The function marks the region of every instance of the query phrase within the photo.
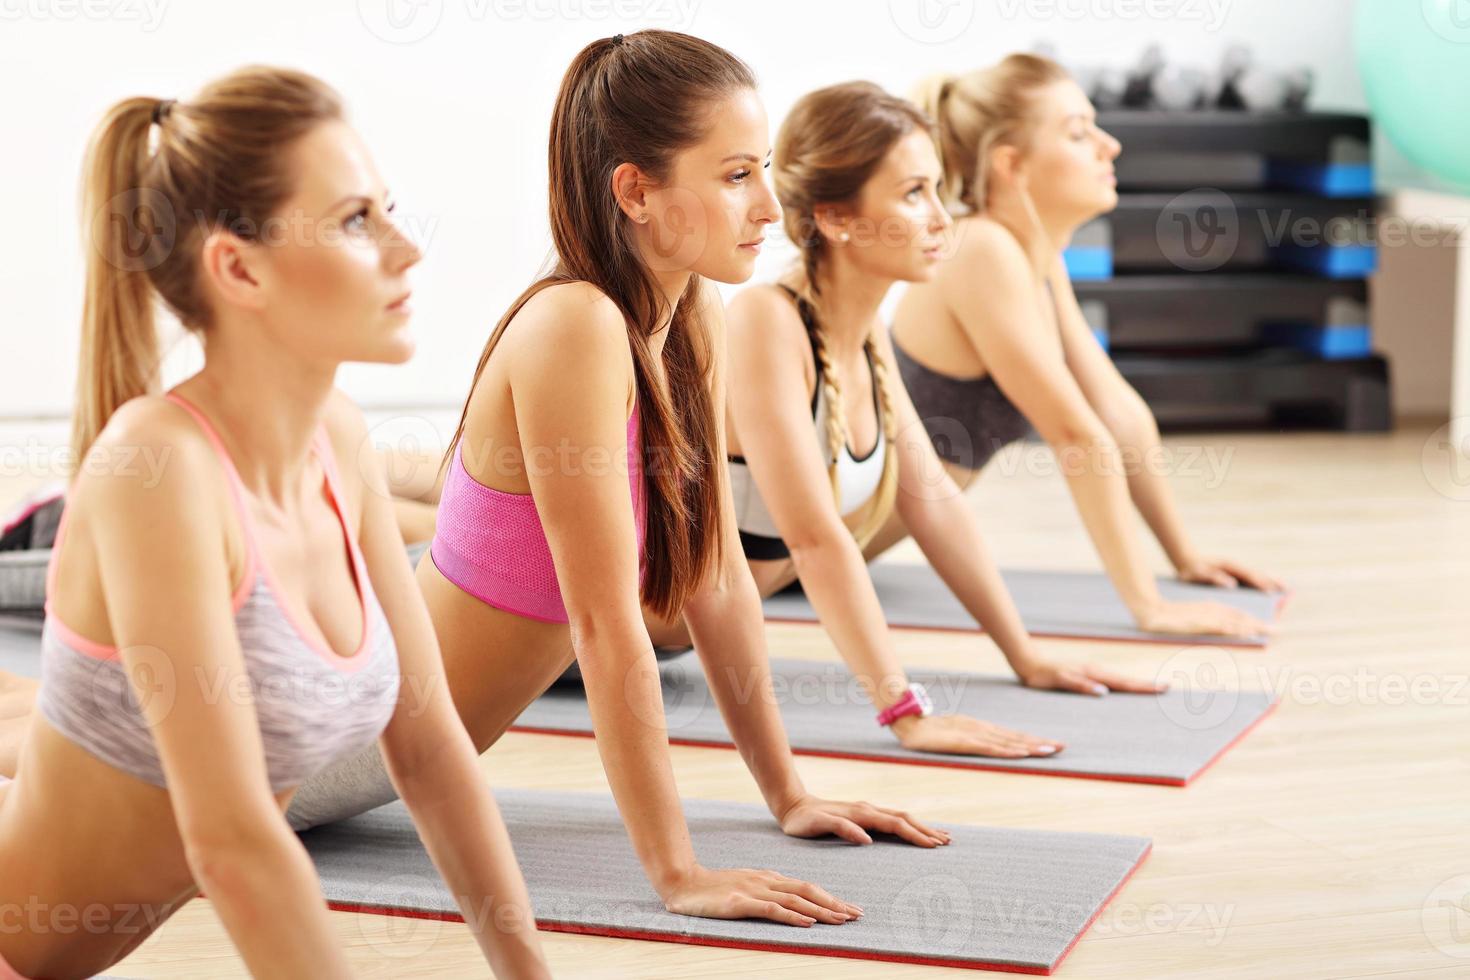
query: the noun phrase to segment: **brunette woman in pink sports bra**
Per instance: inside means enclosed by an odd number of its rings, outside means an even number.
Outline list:
[[[282,814],[303,780],[361,750],[380,754],[497,976],[549,977],[509,838],[447,692],[434,630],[407,562],[380,468],[356,465],[367,431],[361,415],[333,386],[338,366],[347,361],[398,363],[410,356],[407,273],[421,255],[393,224],[380,178],[332,89],[300,72],[251,67],[224,77],[185,104],[135,96],[113,106],[92,140],[87,166],[88,280],[73,447],[85,461],[71,481],[50,567],[40,686],[13,781],[0,782],[0,910],[0,979],[91,976],[124,958],[185,902],[204,891],[253,976],[350,976],[310,859]],[[159,296],[204,343],[203,369],[160,397],[153,305]],[[154,474],[126,464],[139,448],[166,462]]]
[[[780,211],[762,171],[770,153],[768,123],[748,67],[724,50],[684,34],[652,30],[593,42],[576,56],[563,80],[551,123],[549,165],[555,268],[518,298],[492,334],[480,359],[447,465],[434,542],[416,571],[438,634],[455,702],[478,749],[486,749],[575,659],[580,668],[604,767],[636,853],[668,910],[716,918],[761,918],[801,926],[844,923],[862,912],[817,886],[773,871],[707,869],[697,862],[670,765],[660,683],[645,617],[685,617],[728,725],[775,819],[788,834],[871,841],[866,829],[889,830],[922,847],[945,844],[949,837],[895,810],[812,797],[796,772],[771,687],[761,605],[740,547],[724,465],[724,328],[721,304],[710,280],[739,283],[751,275],[760,239]],[[366,753],[306,783],[292,810],[298,826],[336,819],[374,805],[390,793]]]

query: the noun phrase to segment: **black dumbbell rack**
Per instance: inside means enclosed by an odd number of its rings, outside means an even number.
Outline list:
[[[1372,350],[1367,288],[1376,257],[1369,121],[1364,116],[1332,113],[1210,110],[1172,112],[1124,109],[1099,114],[1099,125],[1121,140],[1118,208],[1078,232],[1068,256],[1076,291],[1092,327],[1105,341],[1120,371],[1141,392],[1164,428],[1236,427],[1266,429],[1305,427],[1381,431],[1391,427],[1388,362]]]

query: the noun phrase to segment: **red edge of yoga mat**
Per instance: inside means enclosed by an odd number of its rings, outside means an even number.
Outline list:
[[[748,942],[636,930],[630,930],[537,920],[538,931],[556,932],[771,952],[832,957],[1046,976],[1054,973],[1102,913],[1148,858],[1152,850],[1151,842],[1118,884],[1107,896],[1060,955],[1048,967],[1034,967],[974,960],[965,960],[897,954],[885,954],[868,951],[805,947],[797,944]],[[328,901],[329,908],[338,911],[454,922],[464,922],[462,915],[452,912],[416,910],[354,903]]]
[[[1111,637],[1092,637],[1079,635],[1075,633],[1051,633],[1043,631],[1028,631],[1031,636],[1053,639],[1098,643],[1140,643],[1208,646],[1211,638],[1206,635],[1185,636]],[[962,628],[942,626],[900,625],[889,623],[891,629],[948,633],[985,633],[978,623],[974,627]],[[1231,643],[1231,649],[1266,650],[1272,638],[1268,635],[1265,639]],[[1294,591],[1288,590],[1279,594],[1273,614],[1273,620],[1280,619]],[[765,616],[765,622],[787,624],[813,624],[813,620]]]
[[[1273,700],[1261,714],[1187,779],[1072,771],[1064,769],[1040,769],[1001,765],[974,766],[950,761],[942,755],[936,754],[934,759],[913,759],[791,747],[792,754],[819,757],[849,759],[867,762],[940,767],[981,772],[997,772],[1148,784],[1183,788],[1190,785],[1272,714],[1279,705],[1279,700]],[[510,732],[585,738],[595,738],[595,733],[528,726],[511,725]],[[677,745],[735,750],[733,743],[669,737],[669,744]]]

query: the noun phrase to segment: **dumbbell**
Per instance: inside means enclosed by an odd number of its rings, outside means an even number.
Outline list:
[[[1312,88],[1314,76],[1310,68],[1300,67],[1282,71],[1274,71],[1258,66],[1250,49],[1240,45],[1231,45],[1226,51],[1213,85],[1213,98],[1209,99],[1217,108],[1258,111],[1274,110],[1297,111],[1304,109]]]

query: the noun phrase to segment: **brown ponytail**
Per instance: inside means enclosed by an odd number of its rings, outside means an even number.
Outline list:
[[[127,400],[157,390],[160,357],[154,291],[188,330],[204,331],[212,319],[199,283],[200,250],[205,236],[221,227],[248,239],[291,194],[293,177],[284,164],[290,144],[321,122],[342,118],[341,100],[327,85],[303,72],[248,66],[212,83],[190,104],[136,96],[117,103],[107,113],[90,140],[83,172],[82,205],[86,258],[86,280],[77,389],[70,442],[77,465],[115,411]]]
[[[611,192],[611,174],[622,162],[631,162],[658,180],[669,176],[676,153],[702,140],[710,124],[709,110],[734,92],[756,86],[748,66],[718,46],[688,35],[664,30],[648,30],[592,42],[576,55],[563,78],[553,112],[549,145],[550,223],[556,258],[555,267],[518,297],[493,330],[474,371],[471,393],[507,325],[533,295],[552,284],[581,281],[593,284],[619,306],[626,321],[635,370],[647,489],[646,574],[641,601],[668,619],[676,616],[723,558],[720,507],[724,461],[716,458],[717,416],[707,387],[715,356],[697,309],[701,286],[695,275],[673,310],[663,351],[667,387],[657,385],[658,365],[648,343],[658,325],[670,314],[649,270],[640,261],[636,241]],[[447,466],[464,431],[469,397],[442,464]]]

